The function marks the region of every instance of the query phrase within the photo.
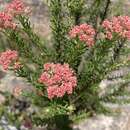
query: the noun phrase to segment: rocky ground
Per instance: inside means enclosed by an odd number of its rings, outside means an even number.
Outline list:
[[[26,4],[30,7],[31,7],[32,11],[31,16],[31,22],[33,25],[35,31],[42,36],[46,37],[46,38],[48,37],[49,39],[50,29],[49,14],[49,12],[46,2],[43,2],[47,0],[24,0]]]
[[[107,104],[105,105],[109,106],[112,110],[119,111],[121,112],[116,115],[111,116],[109,115],[110,116],[100,115],[94,116],[93,118],[89,119],[88,119],[84,121],[78,125],[74,127],[75,129],[73,130],[130,130],[130,104],[125,105],[111,104]]]

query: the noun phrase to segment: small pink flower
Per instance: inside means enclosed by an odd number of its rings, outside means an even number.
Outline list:
[[[16,97],[20,97],[18,96],[22,95],[22,91],[23,91],[21,87],[16,86],[13,90],[13,95]]]
[[[106,38],[108,38],[110,40],[113,38],[112,33],[108,31],[106,33]]]
[[[73,91],[77,84],[77,79],[75,75],[73,70],[70,68],[68,64],[63,64],[65,65],[51,63],[47,63],[45,64],[44,65],[44,71],[41,75],[39,79],[39,82],[44,84],[47,88],[48,98],[51,99],[55,97],[63,97],[66,93],[68,94],[72,94]]]
[[[15,62],[14,65],[14,69],[17,70],[21,68],[22,66],[20,62]]]

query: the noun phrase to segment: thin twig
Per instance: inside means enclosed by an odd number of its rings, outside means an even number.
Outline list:
[[[102,15],[100,24],[102,24],[102,23],[106,17],[107,15],[108,10],[111,3],[111,0],[107,0],[105,9],[103,15]]]

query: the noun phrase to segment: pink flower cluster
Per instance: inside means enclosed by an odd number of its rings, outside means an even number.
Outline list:
[[[0,12],[0,26],[1,30],[3,28],[7,29],[5,28],[10,28],[15,29],[16,27],[16,25],[13,21],[12,16],[4,12]]]
[[[48,98],[51,99],[55,97],[63,97],[66,93],[68,94],[72,94],[73,91],[77,84],[77,79],[75,75],[73,70],[70,68],[68,64],[62,64],[64,65],[51,63],[46,63],[44,66],[44,71],[41,75],[39,79],[39,82],[45,84],[43,85],[47,86],[47,88]]]
[[[15,61],[18,59],[18,55],[17,51],[12,50],[14,51],[11,50],[8,50],[6,51],[1,53],[0,56],[0,65],[2,65],[3,69],[6,70],[7,70],[10,65]]]
[[[113,37],[113,35],[114,33],[123,38],[126,38],[130,40],[130,17],[126,16],[117,16],[119,17],[114,17],[110,20],[106,19],[103,23],[102,26],[105,30],[105,35],[107,39],[111,40]]]
[[[12,2],[11,2],[7,5],[5,9],[7,13],[14,15],[14,16],[19,14],[28,13],[30,12],[28,7],[26,7],[22,0],[12,0]]]
[[[0,13],[0,29],[4,29],[3,28],[5,29],[10,28],[15,29],[16,27],[16,22],[14,22],[14,17],[17,15],[21,14],[28,13],[30,12],[28,7],[25,7],[24,3],[20,0],[13,0],[8,4],[6,5],[5,9],[1,12]]]
[[[70,37],[73,38],[77,37],[82,41],[86,43],[88,47],[89,47],[93,46],[95,42],[94,43],[95,32],[94,28],[90,25],[86,24],[82,24],[80,25],[78,27],[78,25],[72,28],[69,33]]]

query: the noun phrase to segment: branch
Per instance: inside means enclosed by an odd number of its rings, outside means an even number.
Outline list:
[[[125,41],[124,40],[122,41],[118,41],[118,46],[114,48],[113,60],[115,61],[118,57],[120,52],[120,51],[124,45]]]
[[[111,3],[111,0],[107,0],[105,9],[103,14],[101,18],[101,25],[102,23],[106,17],[107,15],[108,10]]]

